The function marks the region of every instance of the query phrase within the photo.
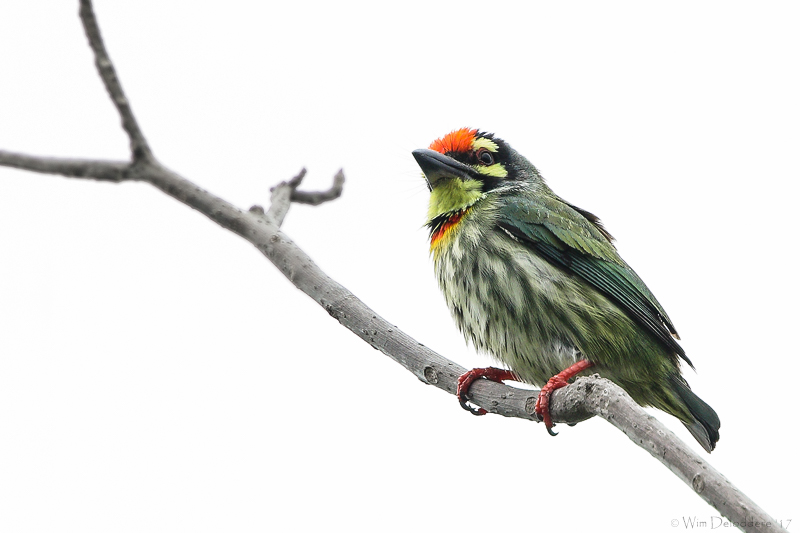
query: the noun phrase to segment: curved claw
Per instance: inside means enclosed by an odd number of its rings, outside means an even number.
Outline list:
[[[463,374],[458,378],[456,395],[462,408],[468,411],[475,416],[481,416],[488,413],[484,408],[468,406],[468,391],[474,381],[478,379],[483,378],[498,382],[517,379],[511,371],[492,367],[480,368],[470,370]]]
[[[558,434],[552,430],[554,424],[550,416],[549,401],[553,390],[565,385],[566,383],[562,385],[552,378],[541,390],[537,399],[535,407],[535,411],[541,421],[544,422],[546,428],[549,435],[554,436]]]
[[[550,379],[540,391],[535,406],[535,412],[544,423],[548,432],[552,437],[558,434],[551,429],[554,425],[550,416],[550,408],[549,403],[551,395],[554,391],[568,385],[568,380],[580,372],[594,365],[589,360],[581,360],[572,365],[568,368]]]
[[[476,416],[482,416],[488,413],[485,409],[478,407],[472,407],[467,403],[467,399],[459,397],[459,402],[462,408],[468,411],[472,414]]]

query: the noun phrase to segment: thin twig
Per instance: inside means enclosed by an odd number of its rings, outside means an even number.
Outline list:
[[[316,206],[335,199],[341,195],[345,179],[342,168],[335,175],[332,187],[328,191],[312,192],[298,191],[297,189],[302,182],[307,172],[303,167],[298,174],[288,181],[279,184],[271,188],[271,206],[265,214],[260,206],[252,206],[249,211],[258,213],[259,207],[264,216],[269,217],[280,227],[289,209],[291,202],[304,203]]]
[[[309,192],[296,190],[296,186],[292,192],[291,199],[293,202],[313,205],[316,206],[326,202],[334,200],[340,197],[343,191],[343,187],[345,180],[343,171],[341,168],[336,174],[331,188],[325,191]]]
[[[133,114],[130,104],[123,91],[114,67],[106,50],[101,35],[100,30],[95,17],[91,0],[80,0],[80,7],[79,12],[89,44],[94,53],[96,67],[109,95],[121,118],[123,128],[130,140],[132,156],[134,161],[149,160],[153,158],[151,150]]]
[[[296,190],[302,182],[305,177],[307,173],[307,169],[304,167],[298,172],[298,174],[288,181],[290,182],[286,183],[294,190]]]
[[[289,180],[270,188],[271,194],[271,204],[269,209],[265,216],[278,226],[281,226],[290,207],[292,194],[295,190],[302,182],[307,172],[306,168],[302,168],[297,175]],[[254,208],[259,206],[254,206],[249,209],[252,213]]]
[[[119,182],[125,180],[125,173],[129,166],[129,162],[121,162],[58,158],[49,158],[33,156],[0,150],[0,165],[25,170],[48,174],[55,174],[70,177],[84,178],[102,181]]]

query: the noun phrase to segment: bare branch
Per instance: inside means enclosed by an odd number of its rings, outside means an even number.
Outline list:
[[[134,116],[128,100],[125,96],[114,67],[105,48],[94,13],[91,0],[80,0],[80,7],[79,12],[89,44],[94,53],[96,67],[110,97],[120,115],[123,128],[130,140],[131,149],[133,160],[152,159],[152,152]]]
[[[648,414],[621,388],[608,380],[595,375],[587,378],[578,378],[574,384],[566,388],[565,393],[559,393],[561,405],[582,405],[586,411],[605,419],[624,433],[636,444],[644,449],[673,472],[702,498],[744,531],[785,531],[780,525],[715,469],[654,417]]]
[[[299,173],[287,182],[283,182],[276,186],[271,188],[271,205],[267,214],[277,226],[281,226],[290,207],[291,199],[297,188],[302,182],[307,172],[306,168],[302,168]]]
[[[101,181],[119,182],[125,180],[125,173],[129,166],[128,162],[68,159],[38,157],[0,150],[0,166],[4,166],[48,174],[56,174],[68,177],[86,178]]]
[[[290,186],[292,190],[296,190],[302,182],[305,177],[307,173],[307,169],[305,167],[300,170],[298,174],[291,179],[289,181],[286,185]],[[271,191],[275,189],[274,186]]]
[[[335,199],[341,196],[345,179],[342,168],[335,174],[333,184],[328,191],[310,192],[296,190],[302,182],[307,172],[303,167],[300,172],[287,182],[283,182],[271,188],[271,206],[267,213],[263,213],[263,208],[259,206],[251,206],[250,212],[260,213],[268,217],[280,227],[289,209],[291,202],[310,204],[315,206]]]
[[[293,202],[313,205],[316,206],[326,202],[334,200],[341,196],[345,179],[342,168],[336,174],[331,188],[325,191],[311,192],[300,191],[296,190],[296,186],[292,193],[291,198]]]

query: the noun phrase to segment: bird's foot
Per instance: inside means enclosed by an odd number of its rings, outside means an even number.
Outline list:
[[[548,432],[552,437],[558,434],[552,430],[554,425],[551,418],[549,405],[551,394],[556,390],[568,385],[568,380],[584,370],[593,366],[593,363],[587,360],[581,360],[551,378],[541,390],[537,399],[535,406],[535,411],[541,420],[543,421]]]
[[[478,379],[483,378],[500,383],[505,380],[518,380],[517,376],[509,370],[502,369],[491,367],[485,368],[478,368],[470,370],[459,377],[457,384],[457,395],[461,407],[478,416],[487,414],[486,410],[480,407],[475,408],[468,405],[468,391],[473,382]]]

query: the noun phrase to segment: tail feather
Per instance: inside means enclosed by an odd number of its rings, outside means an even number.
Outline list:
[[[694,419],[692,422],[683,422],[686,427],[690,432],[709,454],[714,449],[719,438],[720,421],[718,416],[712,408],[695,394],[691,390],[688,385],[680,376],[676,374],[671,377],[672,388],[687,408]]]

